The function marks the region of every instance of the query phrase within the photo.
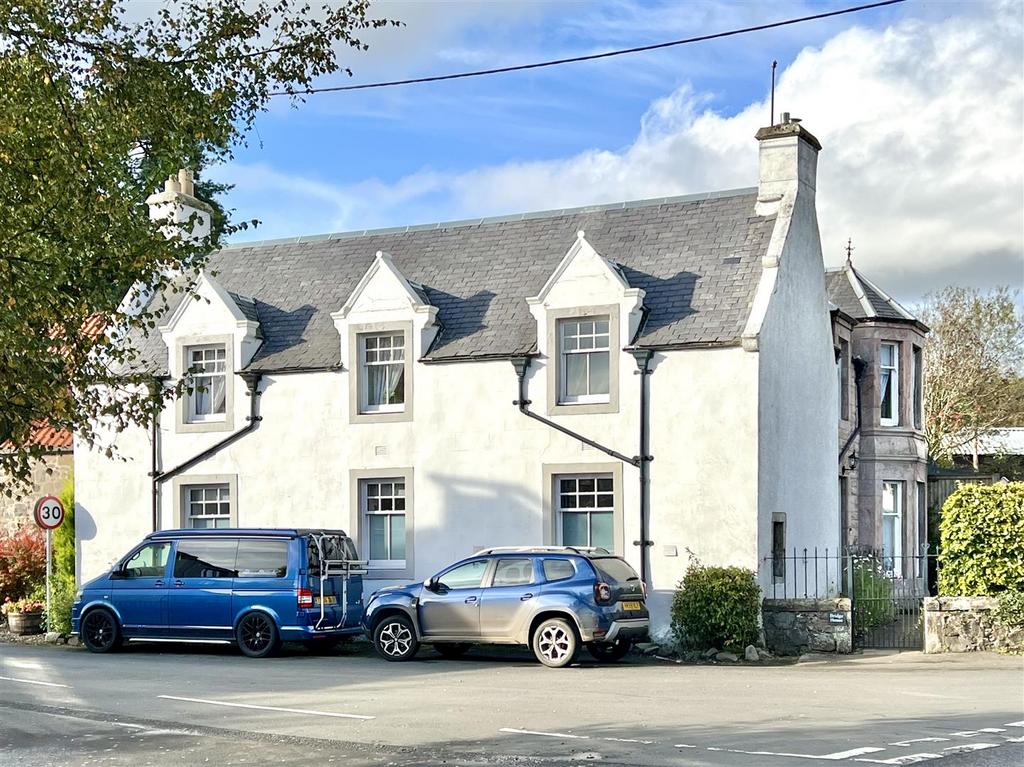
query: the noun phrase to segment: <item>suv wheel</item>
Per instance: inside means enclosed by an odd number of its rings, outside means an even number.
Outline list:
[[[246,656],[254,658],[263,658],[273,655],[278,649],[280,645],[279,635],[274,620],[269,616],[260,612],[251,612],[242,617],[236,629],[236,638],[239,648]]]
[[[579,649],[579,641],[574,627],[565,618],[552,618],[542,622],[535,630],[532,641],[533,650],[538,660],[547,667],[558,668],[570,665],[575,659]]]
[[[121,642],[121,634],[117,620],[109,610],[102,608],[94,608],[88,612],[82,620],[80,632],[80,636],[83,643],[92,653],[107,653],[117,648]]]
[[[601,643],[595,642],[587,645],[588,652],[596,660],[602,662],[615,662],[620,660],[627,655],[633,644],[628,640],[621,639],[611,643]]]
[[[411,660],[416,654],[419,648],[419,642],[416,638],[413,624],[409,618],[403,615],[397,614],[384,617],[374,629],[373,639],[376,650],[387,661],[404,661]]]

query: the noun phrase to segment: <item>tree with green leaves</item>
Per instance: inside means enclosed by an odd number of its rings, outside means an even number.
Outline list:
[[[146,286],[151,293],[174,288],[171,275],[196,271],[227,236],[245,227],[215,206],[212,231],[202,238],[166,237],[149,218],[145,199],[181,167],[201,169],[230,159],[273,93],[306,88],[315,78],[346,69],[339,56],[347,49],[365,49],[358,34],[393,22],[371,17],[368,0],[344,0],[316,9],[295,0],[185,0],[159,5],[146,17],[124,0],[0,0],[0,307],[0,472],[7,495],[17,491],[42,449],[27,440],[33,426],[43,421],[72,430],[91,443],[100,418],[116,428],[146,421],[158,406],[140,376],[125,375],[139,352],[127,340],[155,327],[161,309],[136,314],[117,310],[120,299],[131,285]],[[200,195],[219,191],[209,183],[199,186]]]
[[[1003,286],[986,294],[972,288],[949,287],[927,296],[917,315],[931,330],[924,352],[925,394],[925,433],[931,458],[948,465],[956,454],[972,454],[974,466],[978,470],[978,446],[980,437],[990,428],[1024,425],[1024,386],[1020,380],[1024,371],[1024,315],[1017,306],[1018,294]]]

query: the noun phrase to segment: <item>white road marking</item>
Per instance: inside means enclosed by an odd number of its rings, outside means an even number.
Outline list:
[[[537,731],[508,728],[501,728],[499,732],[514,734],[519,734],[552,737],[574,739],[589,739],[589,736],[561,733]]]
[[[627,743],[634,743],[648,745],[654,744],[656,741],[624,738],[610,737],[602,737],[601,740],[605,741]]]
[[[939,737],[926,737],[922,738],[912,739],[909,740],[892,743],[888,745],[905,747],[915,743],[930,742],[944,742],[949,740],[949,738]]]
[[[36,662],[17,659],[5,659],[4,664],[18,668],[35,669],[41,669],[42,665]]]
[[[144,730],[148,728],[143,725],[115,721],[108,723],[112,726]]]
[[[1012,743],[1024,743],[1024,737],[1014,737],[1004,736],[1004,741]]]
[[[1024,720],[1008,723],[1004,726],[1008,727],[1024,727]]]
[[[679,748],[696,748],[696,746],[695,745],[683,744],[674,744],[674,746],[672,747]]]
[[[906,755],[886,760],[862,758],[854,761],[893,765],[908,765],[930,760],[943,758],[941,754],[923,752],[921,753]]]
[[[339,718],[363,720],[371,720],[376,718],[375,716],[319,711],[312,710],[239,703],[166,695],[159,695],[158,698],[172,700],[228,707],[272,711]]]
[[[979,750],[998,747],[999,744],[983,743],[974,743],[957,746],[949,747],[943,749],[944,752],[961,753],[966,753]]]
[[[70,688],[69,685],[29,679],[9,677],[7,676],[0,676],[0,680],[50,687],[59,688]]]
[[[750,755],[759,755],[774,756],[838,761],[858,756],[864,754],[873,753],[886,750],[884,748],[874,747],[863,747],[835,753],[820,755],[789,753],[765,751],[752,751],[709,747],[707,750],[714,751],[726,751],[732,753],[740,753]]]
[[[984,733],[996,733],[1005,732],[1005,729],[999,728],[993,728],[981,728],[977,730],[970,730],[951,733],[952,736],[967,737],[972,737]]]

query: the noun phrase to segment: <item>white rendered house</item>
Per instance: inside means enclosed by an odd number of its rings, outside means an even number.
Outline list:
[[[370,564],[369,587],[425,577],[484,546],[543,543],[608,546],[644,572],[652,593],[655,634],[667,630],[669,596],[694,553],[703,563],[756,567],[774,546],[838,546],[836,365],[815,205],[816,139],[797,122],[760,130],[759,186],[752,189],[471,221],[246,244],[222,249],[194,283],[195,300],[177,298],[143,346],[146,369],[165,384],[191,372],[201,389],[164,410],[154,426],[107,434],[120,458],[77,446],[75,474],[80,578],[94,577],[155,526],[343,527],[354,536]],[[641,387],[646,383],[646,446],[641,448]]]

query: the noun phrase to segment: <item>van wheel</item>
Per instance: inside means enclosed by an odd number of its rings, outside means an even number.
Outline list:
[[[587,645],[588,652],[596,660],[602,662],[617,662],[627,655],[633,644],[628,640],[621,639],[611,643],[603,643],[595,642]]]
[[[87,613],[82,621],[80,634],[82,642],[93,653],[108,653],[121,645],[121,632],[116,618],[110,611],[104,608],[95,608]]]
[[[434,649],[443,657],[447,659],[455,659],[465,654],[471,647],[471,643],[440,643],[434,645]]]
[[[419,648],[419,642],[416,638],[413,624],[408,617],[398,614],[384,617],[376,626],[373,634],[374,644],[377,651],[386,661],[404,661],[411,660],[416,654]]]
[[[546,666],[553,668],[559,668],[567,666],[574,662],[579,649],[579,641],[574,627],[566,620],[562,618],[552,618],[542,622],[533,633],[532,646],[535,655],[540,662]]]
[[[254,658],[264,658],[272,655],[279,649],[280,641],[278,630],[272,618],[262,612],[251,612],[243,616],[236,629],[236,638],[239,648],[246,656]]]

